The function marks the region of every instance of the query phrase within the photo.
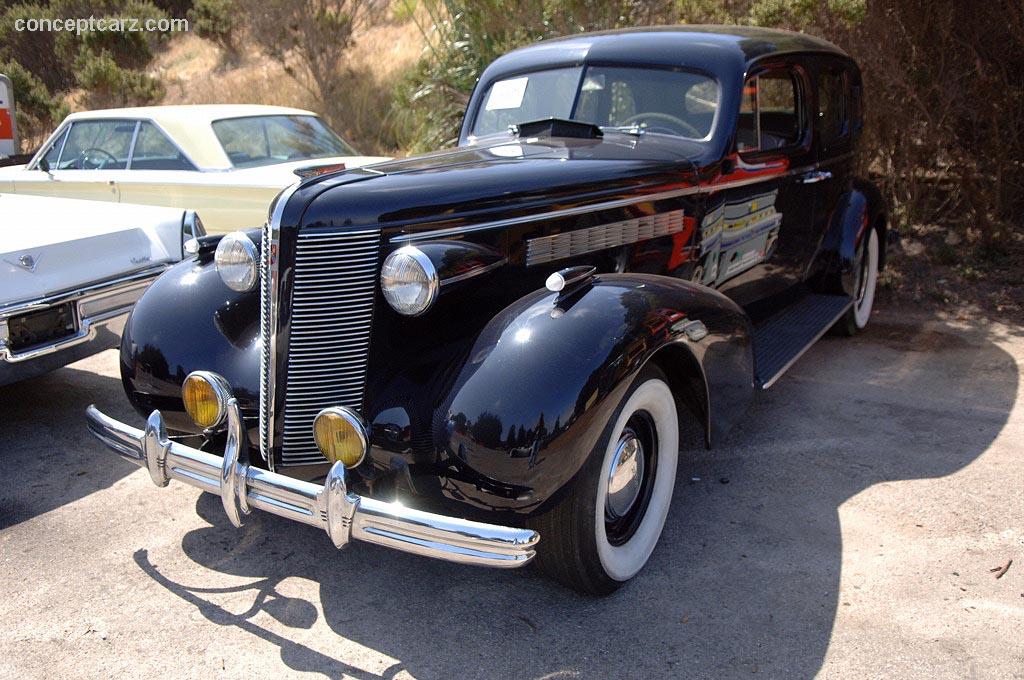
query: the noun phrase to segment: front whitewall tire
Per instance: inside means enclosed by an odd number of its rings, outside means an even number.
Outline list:
[[[657,462],[654,474],[654,484],[644,517],[632,536],[623,544],[613,545],[606,536],[605,519],[605,501],[608,491],[608,474],[600,474],[595,507],[596,544],[602,567],[609,577],[620,582],[627,581],[639,572],[651,555],[663,530],[674,489],[679,444],[678,421],[674,397],[666,382],[653,377],[640,385],[627,400],[612,430],[613,435],[609,441],[601,468],[606,471],[612,463],[619,436],[632,416],[643,411],[649,414],[653,421],[657,432]]]

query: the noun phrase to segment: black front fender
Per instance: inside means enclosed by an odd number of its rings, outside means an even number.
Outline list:
[[[726,297],[707,288],[669,277],[635,274],[601,275],[591,286],[563,301],[546,289],[526,296],[504,310],[483,329],[433,422],[444,427],[442,459],[453,473],[443,485],[448,496],[486,509],[531,512],[556,495],[574,477],[596,445],[633,377],[652,356],[694,365],[703,384],[709,440],[731,426],[745,410],[752,395],[753,375],[749,322],[742,310]]]
[[[122,380],[130,402],[144,418],[154,409],[160,409],[169,428],[185,432],[198,432],[197,428],[185,413],[180,390],[185,377],[194,370],[211,370],[223,376],[231,386],[247,421],[258,421],[260,339],[259,334],[259,290],[237,293],[223,284],[211,258],[181,261],[158,278],[137,303],[123,331],[120,356]]]

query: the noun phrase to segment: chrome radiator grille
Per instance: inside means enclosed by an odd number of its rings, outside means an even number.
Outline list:
[[[281,461],[282,465],[292,465],[325,462],[324,458],[315,445],[312,428],[314,418],[321,409],[342,404],[360,410],[363,395],[370,339],[371,318],[378,272],[380,229],[330,233],[298,234],[296,247],[289,336]]]

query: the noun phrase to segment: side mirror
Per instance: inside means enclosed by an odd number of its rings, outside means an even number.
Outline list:
[[[49,175],[51,174],[51,168],[48,162],[45,157],[44,157],[39,160],[38,164],[38,168],[40,169]]]

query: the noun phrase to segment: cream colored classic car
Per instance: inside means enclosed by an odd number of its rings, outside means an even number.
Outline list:
[[[211,234],[258,226],[266,220],[270,201],[285,187],[297,181],[297,172],[316,167],[340,165],[355,167],[387,159],[360,155],[312,112],[284,107],[249,105],[194,105],[128,108],[71,113],[27,165],[0,168],[0,192],[43,195],[164,206],[198,211]]]

